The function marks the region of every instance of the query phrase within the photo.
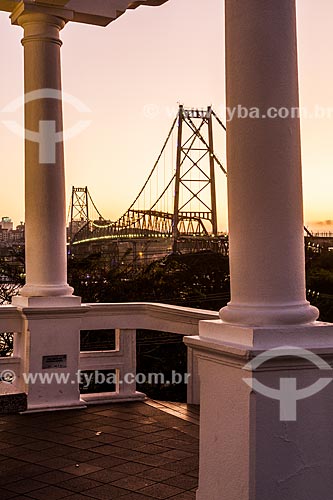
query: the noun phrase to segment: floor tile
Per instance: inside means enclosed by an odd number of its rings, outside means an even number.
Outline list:
[[[112,483],[113,485],[114,486],[125,489],[133,491],[137,491],[142,489],[155,483],[153,482],[155,481],[149,480],[149,479],[136,476],[126,476],[126,477]]]
[[[166,484],[178,487],[185,490],[191,490],[191,489],[196,487],[197,485],[197,479],[193,477],[185,475],[178,475],[177,473],[177,475],[170,478],[164,480],[163,482]]]
[[[71,492],[55,486],[48,486],[43,488],[29,493],[30,497],[36,500],[59,500],[68,496],[71,495]]]
[[[87,475],[83,477],[97,481],[101,483],[110,483],[116,481],[125,477],[127,477],[127,475],[123,473],[116,471],[113,468],[109,469],[107,468]]]
[[[63,471],[73,475],[80,476],[92,473],[97,471],[101,469],[102,468],[92,465],[83,463],[81,464],[77,464],[66,467],[62,469]]]
[[[97,487],[101,485],[101,483],[93,480],[92,479],[88,479],[84,476],[79,476],[81,477],[77,477],[58,483],[58,485],[57,486],[61,488],[67,489],[73,492],[81,492]]]
[[[71,474],[62,471],[56,470],[52,470],[52,471],[36,476],[35,479],[44,483],[51,484],[57,484],[68,479],[71,479],[75,477]]]
[[[121,500],[152,500],[152,498],[141,494],[136,492],[133,492],[129,494],[121,497]]]
[[[194,500],[196,499],[196,495],[195,492],[185,492],[183,493],[182,493],[173,497],[172,496],[172,500]]]
[[[178,475],[178,472],[174,471],[170,471],[163,469],[155,468],[151,468],[138,474],[141,478],[142,477],[158,482],[162,482],[170,478],[174,477]]]
[[[1,500],[5,500],[10,499],[16,496],[16,493],[5,489],[1,489],[0,487],[0,496]]]
[[[149,469],[152,467],[149,467],[149,466],[133,462],[127,462],[127,463],[114,467],[114,470],[125,473],[126,474],[134,475]]]
[[[169,498],[175,496],[175,495],[183,492],[184,491],[179,488],[160,483],[156,483],[156,484],[146,487],[148,488],[144,488],[139,492],[142,494],[153,497],[155,499],[161,499],[161,500]]]
[[[85,491],[85,495],[94,499],[101,500],[105,500],[116,499],[121,497],[128,493],[128,491],[116,487],[110,484],[105,484],[105,485]]]
[[[35,479],[30,479],[26,478],[26,479],[12,483],[6,485],[6,489],[7,489],[16,493],[24,494],[32,491],[35,490],[45,487],[45,484],[39,481],[33,480]]]

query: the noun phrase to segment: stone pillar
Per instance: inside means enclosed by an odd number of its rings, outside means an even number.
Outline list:
[[[227,130],[231,302],[219,312],[221,320],[200,322],[199,337],[186,337],[185,342],[195,353],[199,362],[201,405],[200,430],[200,468],[197,500],[269,500],[317,498],[328,500],[332,497],[333,479],[331,472],[333,435],[329,424],[333,408],[333,384],[313,387],[301,401],[295,401],[295,388],[304,388],[319,383],[319,379],[333,377],[327,364],[319,365],[315,353],[333,363],[333,325],[316,322],[319,312],[306,301],[305,284],[300,141],[299,119],[294,116],[268,118],[280,109],[286,114],[298,105],[298,84],[295,0],[226,0],[226,56],[227,106],[237,111]],[[290,414],[295,405],[297,409],[297,420],[284,420],[280,414],[282,402],[270,396],[288,399]],[[266,356],[264,364],[247,363],[262,353]],[[264,385],[269,389],[265,396],[261,391]],[[272,348],[281,348],[278,355]],[[243,118],[246,112],[253,117]]]
[[[25,144],[25,209],[26,231],[26,283],[20,294],[25,297],[54,297],[71,295],[73,290],[67,283],[66,227],[65,198],[64,155],[62,136],[63,126],[62,110],[60,49],[62,44],[58,34],[65,24],[65,20],[47,12],[29,11],[24,10],[17,15],[12,14],[12,21],[24,28],[24,37],[22,41],[24,48],[25,116],[26,139]]]

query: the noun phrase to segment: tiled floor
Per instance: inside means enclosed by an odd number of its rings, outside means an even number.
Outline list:
[[[83,410],[24,415],[12,415],[0,417],[0,499],[31,500],[55,500],[65,498],[69,500],[82,500],[95,499],[150,500],[155,499],[194,500],[197,483],[198,455],[198,411],[185,406],[148,401],[147,403],[127,403],[96,406]]]
[[[199,406],[197,405],[188,405],[184,403],[163,402],[151,400],[147,400],[146,403],[167,413],[188,421],[189,422],[199,425],[199,417],[200,419]]]

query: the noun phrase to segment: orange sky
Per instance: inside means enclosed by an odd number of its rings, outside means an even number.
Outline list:
[[[115,219],[126,210],[136,195],[152,167],[172,122],[171,109],[177,109],[177,101],[192,107],[212,105],[219,113],[224,107],[224,66],[223,43],[224,35],[223,0],[171,0],[159,8],[142,8],[127,13],[107,28],[70,24],[62,31],[63,90],[79,99],[92,111],[82,118],[91,120],[91,124],[85,132],[66,143],[67,198],[69,202],[71,186],[88,186],[99,209],[106,218]],[[333,4],[331,0],[298,0],[299,61],[301,104],[312,115],[317,111],[318,116],[302,118],[302,143],[305,220],[310,227],[324,231],[333,229],[333,221],[329,224],[324,223],[333,219],[333,67],[332,63],[333,41],[331,22],[333,15]],[[23,141],[4,127],[1,111],[4,106],[23,93],[23,56],[20,41],[22,34],[21,28],[11,26],[6,13],[0,13],[1,42],[0,51],[1,78],[0,83],[0,149],[1,153],[0,216],[9,215],[17,223],[24,218],[23,196]],[[225,180],[221,179],[218,184],[220,229],[226,229]],[[65,104],[65,128],[77,123],[79,113],[69,104]],[[22,108],[16,115],[16,119],[22,122]],[[225,156],[223,150],[220,155],[225,163]],[[155,116],[147,116],[147,110]]]

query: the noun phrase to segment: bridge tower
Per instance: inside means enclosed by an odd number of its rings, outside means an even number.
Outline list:
[[[217,158],[214,153],[213,123],[212,119],[213,115],[217,117],[210,106],[206,110],[192,109],[186,109],[180,104],[178,116],[178,132],[176,162],[175,185],[172,232],[174,252],[176,251],[178,239],[181,234],[206,234],[217,235],[218,230],[215,177],[215,164],[216,162],[226,175],[224,167]],[[193,211],[191,204],[202,207]],[[225,129],[224,125],[219,121],[220,125]],[[183,196],[181,200],[181,192],[183,192]]]
[[[72,191],[70,209],[70,221],[69,225],[70,241],[72,241],[74,236],[89,220],[89,194],[87,186],[83,188],[73,186]]]

